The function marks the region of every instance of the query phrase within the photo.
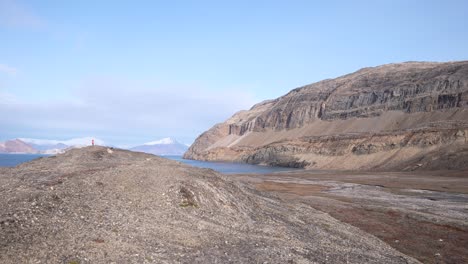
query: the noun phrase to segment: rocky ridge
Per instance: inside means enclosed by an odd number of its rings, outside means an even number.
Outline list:
[[[63,154],[39,159],[11,168],[0,168],[0,263],[229,263],[265,263],[418,263],[417,261],[395,250],[383,242],[368,234],[301,203],[285,202],[275,196],[259,192],[244,184],[228,178],[211,170],[196,168],[148,154],[95,146],[70,150]]]
[[[409,62],[362,69],[354,73],[297,88],[282,97],[255,105],[250,110],[237,113],[225,122],[217,125],[200,135],[183,157],[191,159],[236,161],[260,164],[327,169],[417,169],[422,168],[437,169],[436,163],[448,169],[459,169],[468,168],[466,164],[468,149],[468,61],[442,63]]]

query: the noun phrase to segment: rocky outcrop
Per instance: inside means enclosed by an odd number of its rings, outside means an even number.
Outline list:
[[[449,146],[453,149],[463,148],[467,144],[466,139],[468,124],[468,61],[443,63],[411,62],[362,69],[354,73],[297,88],[282,97],[255,105],[248,111],[241,111],[225,122],[217,125],[201,135],[183,156],[190,159],[238,161],[251,163],[299,167],[339,169],[401,169],[411,167],[407,162],[429,154],[435,159],[446,152]],[[450,168],[468,167],[463,162],[455,161]],[[468,160],[463,154],[456,159]],[[424,164],[416,168],[425,168]]]
[[[0,263],[266,263],[421,263],[397,251],[389,245],[359,229],[343,223],[301,202],[286,202],[274,196],[256,191],[247,185],[207,169],[196,168],[148,154],[95,146],[70,150],[60,155],[41,158],[12,168],[0,168]]]

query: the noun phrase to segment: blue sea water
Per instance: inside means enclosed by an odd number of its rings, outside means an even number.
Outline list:
[[[13,167],[21,163],[27,162],[40,157],[48,156],[49,155],[39,154],[0,154],[0,167]]]
[[[276,172],[285,171],[298,170],[293,168],[275,167],[263,166],[240,163],[218,162],[210,162],[190,160],[182,159],[182,156],[164,156],[166,158],[182,162],[188,164],[192,166],[204,168],[209,168],[219,172],[227,174],[244,173],[259,173],[259,174]],[[47,156],[49,155],[35,154],[0,154],[0,167],[13,167],[21,163],[29,161],[39,157]]]
[[[286,171],[299,170],[294,168],[277,167],[254,165],[242,163],[218,162],[211,162],[192,160],[188,160],[184,159],[180,156],[164,156],[166,158],[178,161],[197,167],[205,168],[209,168],[219,172],[227,174],[248,173],[255,173],[262,174],[276,172]]]

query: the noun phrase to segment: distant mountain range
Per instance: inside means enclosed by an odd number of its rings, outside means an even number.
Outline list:
[[[30,145],[18,139],[13,139],[15,140],[9,140],[4,142],[0,142],[0,153],[37,153],[39,152]]]
[[[82,138],[76,138],[68,140],[30,139],[32,138],[19,138],[2,142],[0,142],[0,153],[13,153],[36,154],[56,154],[65,152],[68,148],[77,148],[91,145],[93,138],[96,145],[105,145],[104,141],[91,137],[84,137]],[[158,155],[181,155],[188,149],[187,145],[183,144],[172,138],[162,138],[164,139],[145,143],[141,145],[130,148],[128,150],[143,152]]]
[[[183,155],[188,148],[188,146],[179,142],[174,139],[170,138],[163,138],[163,139],[155,141],[145,143],[142,145],[130,148],[130,150],[143,152],[158,155]]]
[[[4,141],[6,142],[0,142],[0,153],[13,153],[36,154],[54,154],[63,153],[67,149],[72,148],[76,148],[91,145],[93,138],[96,145],[104,145],[104,141],[90,137],[85,137],[83,138],[76,138],[68,140],[54,140],[42,139],[20,138]]]

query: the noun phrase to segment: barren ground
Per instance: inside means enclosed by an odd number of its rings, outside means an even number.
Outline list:
[[[276,193],[286,201],[300,201],[341,221],[352,225],[381,239],[399,251],[415,258],[425,263],[468,263],[468,171],[403,172],[344,172],[322,171],[303,171],[260,175],[233,175],[238,179],[254,184],[257,189]]]
[[[308,205],[299,201],[283,200],[271,193],[257,191],[250,185],[208,169],[196,168],[152,155],[96,146],[71,150],[63,154],[39,159],[11,168],[0,168],[0,263],[58,263],[73,264],[98,263],[420,263],[413,258],[402,253],[363,230],[337,220],[328,214],[313,208],[315,204],[313,198]]]

